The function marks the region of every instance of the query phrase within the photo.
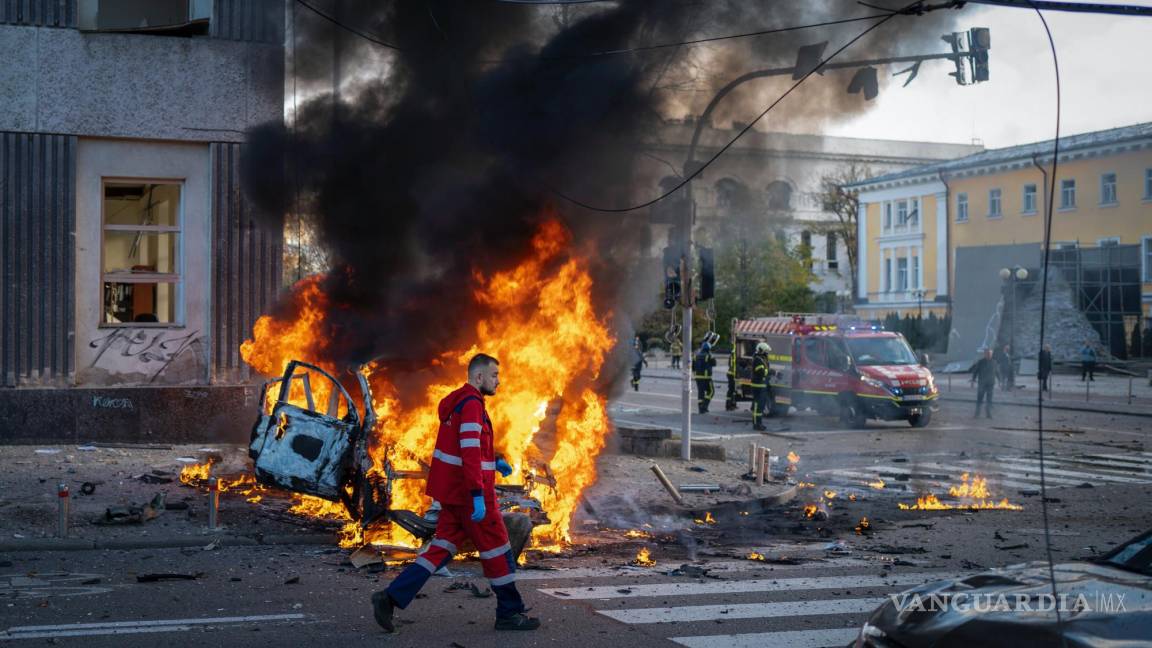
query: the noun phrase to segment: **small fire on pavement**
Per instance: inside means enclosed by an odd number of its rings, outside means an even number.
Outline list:
[[[747,557],[748,560],[766,562],[767,558],[763,554],[753,551]]]
[[[833,490],[827,490],[827,488],[824,492],[824,497],[829,500],[833,499],[837,497],[837,492]]]
[[[795,452],[789,451],[786,457],[788,464],[785,470],[789,473],[792,473],[796,471],[800,458]]]
[[[901,503],[897,504],[901,510],[1023,510],[1023,506],[1010,503],[1006,497],[996,502],[988,489],[986,479],[979,476],[970,477],[969,473],[962,473],[961,478],[961,485],[949,487],[949,495],[962,501],[955,503],[941,501],[935,494],[930,492],[918,498],[916,503],[912,505]]]
[[[874,481],[870,482],[863,482],[867,485],[874,489],[881,490],[885,488],[886,482],[882,479],[878,478]]]
[[[631,529],[625,532],[624,537],[629,538],[651,538],[651,534],[645,531],[637,529]]]
[[[180,482],[186,485],[194,487],[207,487],[209,478],[211,477],[212,467],[216,462],[215,457],[210,456],[204,463],[186,465],[181,471],[179,478]],[[237,491],[242,495],[250,495],[253,491],[262,490],[262,487],[257,484],[253,475],[246,473],[218,477],[218,488],[220,492],[230,491]]]
[[[651,559],[649,549],[646,547],[641,548],[634,560],[629,563],[635,566],[650,567],[656,565],[656,560]]]
[[[871,532],[871,524],[865,515],[854,529],[857,535],[864,535],[867,533]]]
[[[712,525],[716,524],[716,521],[712,515],[710,511],[708,511],[703,519],[695,519],[694,522],[701,525],[705,524]]]
[[[807,504],[804,508],[804,513],[807,518],[814,518],[819,509],[816,504]]]

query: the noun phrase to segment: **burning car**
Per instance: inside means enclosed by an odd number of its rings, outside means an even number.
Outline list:
[[[1048,564],[1037,562],[1007,567],[959,579],[930,583],[894,596],[871,615],[853,645],[857,648],[901,648],[965,646],[1010,647],[1025,645],[1061,646],[1061,631],[1068,647],[1146,645],[1152,634],[1152,531],[1148,531],[1093,562],[1073,562],[1053,565],[1058,594],[1053,597]],[[1057,606],[1061,612],[1062,624],[1056,619]]]
[[[387,459],[380,467],[369,453],[370,436],[377,423],[371,391],[363,371],[353,372],[360,393],[358,402],[338,379],[318,366],[297,360],[289,362],[282,376],[264,383],[259,401],[259,413],[251,435],[249,455],[252,460],[256,481],[262,485],[340,503],[351,517],[365,529],[375,524],[394,523],[422,541],[429,540],[436,529],[434,509],[424,516],[412,511],[393,509],[391,505],[392,486],[397,479],[425,479],[427,471],[396,471]],[[545,524],[548,520],[539,503],[529,496],[524,486],[502,485],[497,487],[514,554],[518,558],[536,524]],[[274,389],[276,394],[274,403],[267,400]]]

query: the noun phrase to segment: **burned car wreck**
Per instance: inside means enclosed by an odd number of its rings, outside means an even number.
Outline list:
[[[1053,564],[1058,593],[1053,596],[1048,563],[1034,562],[997,569],[963,578],[930,583],[894,596],[869,616],[853,646],[857,648],[984,647],[1061,646],[1084,648],[1091,646],[1146,646],[1152,637],[1152,531],[1145,532],[1095,561]],[[1056,610],[1062,615],[1058,622]]]
[[[294,360],[289,362],[282,376],[264,383],[258,403],[259,413],[251,434],[249,449],[256,481],[264,486],[317,497],[342,504],[350,516],[365,529],[381,524],[395,523],[423,542],[430,540],[435,532],[437,509],[435,505],[425,514],[392,508],[392,486],[396,479],[426,479],[428,467],[422,462],[419,471],[396,471],[389,460],[384,461],[383,470],[377,469],[369,452],[372,431],[377,423],[370,388],[362,370],[353,372],[360,394],[359,406],[344,385],[331,374],[316,365]],[[499,485],[497,489],[514,556],[518,557],[530,538],[532,529],[549,521],[538,501],[528,495],[529,485]],[[318,404],[316,394],[326,394],[325,402]],[[267,401],[273,389],[277,394],[274,402]],[[393,449],[383,448],[385,456],[391,456]],[[324,381],[323,385],[313,385],[316,380]]]

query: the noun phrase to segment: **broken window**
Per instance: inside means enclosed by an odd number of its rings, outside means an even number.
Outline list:
[[[79,0],[78,9],[79,28],[84,31],[123,32],[147,33],[180,36],[207,35],[212,11],[212,0]]]
[[[176,324],[181,316],[181,185],[177,183],[161,183],[146,181],[117,180],[104,182],[102,209],[103,213],[102,258],[103,312],[100,325]]]

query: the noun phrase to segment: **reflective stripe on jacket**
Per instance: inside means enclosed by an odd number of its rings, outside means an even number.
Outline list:
[[[487,501],[495,503],[495,467],[494,436],[490,420],[486,412],[483,397],[475,387],[466,384],[442,400],[439,405],[440,424],[425,491],[432,498],[445,504],[469,505],[474,495],[483,494]]]

